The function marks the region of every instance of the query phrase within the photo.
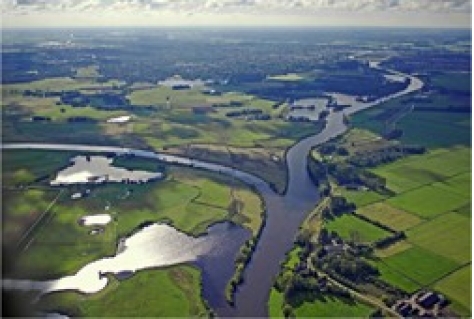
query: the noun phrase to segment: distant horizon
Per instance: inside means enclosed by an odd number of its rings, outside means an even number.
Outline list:
[[[126,25],[122,26],[114,25],[79,26],[69,25],[63,26],[43,26],[39,27],[31,26],[0,26],[0,30],[42,30],[65,29],[80,29],[84,30],[89,29],[168,29],[220,29],[224,30],[257,29],[271,29],[278,30],[276,29],[313,30],[327,30],[334,29],[345,30],[354,29],[359,30],[363,29],[368,30],[375,30],[379,29],[392,30],[447,30],[472,31],[472,27],[440,26],[371,26],[349,25],[341,25],[337,26],[327,25],[320,25],[316,26],[306,25],[226,25],[149,25]]]
[[[2,12],[2,29],[35,28],[114,27],[241,27],[362,27],[465,29],[472,28],[472,4],[470,0],[293,0],[115,0],[3,0],[0,5]]]

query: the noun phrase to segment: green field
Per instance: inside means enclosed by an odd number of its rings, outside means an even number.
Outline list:
[[[59,193],[60,188],[51,189],[45,180],[39,184],[42,188],[3,191],[9,198],[2,202],[4,235],[9,235],[9,241],[3,241],[5,274],[10,278],[23,278],[43,280],[56,278],[74,273],[88,263],[115,253],[118,238],[128,235],[145,221],[162,221],[173,225],[179,230],[195,235],[202,234],[209,225],[219,221],[230,220],[249,228],[255,236],[261,226],[262,216],[262,204],[258,195],[242,183],[219,174],[181,167],[159,167],[167,172],[166,180],[140,185],[112,184],[97,186],[72,186],[64,189],[46,216],[28,237],[26,249],[19,254],[15,254],[16,241]],[[69,298],[73,298],[73,304],[79,303],[80,313],[91,316],[107,313],[103,308],[108,308],[133,290],[143,286],[154,291],[150,298],[159,298],[163,301],[150,301],[154,299],[133,300],[135,306],[119,305],[114,309],[107,310],[112,317],[120,314],[129,315],[133,308],[141,315],[194,316],[203,313],[199,282],[199,271],[192,269],[193,275],[171,268],[169,272],[141,272],[129,280],[120,282],[120,288],[109,293],[109,288],[103,293],[87,297],[72,293],[57,294],[61,299],[56,301],[60,304]],[[10,164],[12,171],[22,168],[30,176],[44,175],[52,176],[67,160],[71,153],[51,152],[9,151],[7,157],[19,160]],[[112,215],[113,221],[105,227],[103,232],[95,235],[89,234],[92,228],[79,225],[78,221],[83,215],[107,213]],[[130,168],[149,169],[157,168],[158,162],[120,158],[116,163]],[[71,200],[71,194],[87,188],[91,190],[90,196],[75,200]],[[238,210],[229,213],[232,201],[239,201]],[[165,299],[159,295],[178,289],[181,293],[171,293]],[[34,165],[36,158],[40,164],[44,161],[44,167],[38,168]],[[179,280],[186,280],[190,282],[181,288]],[[110,286],[119,286],[118,281]],[[171,276],[173,280],[165,279]]]
[[[444,257],[451,259],[459,264],[463,264],[471,260],[471,219],[465,217],[456,213],[447,213],[409,230],[407,234],[409,241],[421,247],[443,256]]]
[[[413,247],[409,249],[389,257],[383,259],[383,263],[393,271],[399,272],[420,285],[428,285],[444,275],[457,268],[457,264],[453,261],[424,249],[417,247]],[[386,277],[382,272],[382,278],[395,285],[400,285],[394,278]]]
[[[391,228],[398,231],[405,230],[414,226],[420,223],[421,219],[415,215],[411,214],[399,209],[393,207],[389,205],[385,202],[381,202],[369,205],[357,210],[358,213],[374,221],[380,222],[382,224],[386,225]]]
[[[463,147],[457,147],[459,148],[442,149],[428,152],[427,154],[416,156],[411,156],[386,165],[379,166],[371,171],[387,179],[387,187],[392,190],[398,193],[406,191],[424,185],[444,180],[449,177],[470,171],[471,159],[471,149]]]
[[[382,262],[379,262],[374,264],[380,272],[380,278],[397,288],[402,289],[410,293],[414,292],[419,289],[421,285],[413,280],[397,269],[397,268],[393,269]]]
[[[435,111],[437,107],[445,108],[452,105],[466,107],[470,106],[470,98],[461,98],[455,95],[439,93],[434,93],[430,95],[431,102],[425,103],[415,102],[415,111],[407,114],[400,120],[396,124],[396,128],[401,129],[403,134],[400,140],[405,143],[422,145],[431,148],[451,147],[455,145],[462,145],[469,146],[471,143],[470,135],[471,127],[471,118],[470,113],[445,112]],[[390,115],[406,106],[410,96],[405,96],[394,99],[381,104],[373,108],[362,111],[356,114],[352,117],[351,122],[355,127],[369,130],[380,135],[384,133],[386,120]],[[450,86],[456,86],[460,85],[450,80]],[[431,110],[422,109],[427,107],[433,108]],[[447,83],[443,78],[443,85]],[[410,95],[415,97],[416,93]],[[464,89],[466,84],[462,84]]]
[[[387,200],[387,203],[395,207],[415,214],[424,218],[431,218],[443,213],[454,210],[470,202],[469,194],[460,195],[456,192],[450,191],[449,187],[446,187],[442,184],[435,184],[433,185],[425,186],[393,197]]]
[[[382,195],[373,191],[360,191],[348,190],[344,189],[341,191],[341,195],[345,197],[348,201],[354,203],[358,209],[369,204],[383,200],[386,197]]]
[[[360,219],[352,215],[345,214],[341,216],[327,222],[326,227],[329,231],[334,231],[340,235],[344,240],[354,240],[361,242],[373,242],[380,239],[384,238],[390,235],[390,233],[378,227]]]
[[[72,152],[60,152],[36,150],[2,150],[2,181],[4,186],[24,185],[35,181],[36,179],[49,176],[57,167],[61,167],[69,164],[69,159],[75,154]]]
[[[353,300],[331,297],[324,297],[323,300],[318,299],[313,302],[305,302],[302,306],[295,309],[295,316],[303,318],[312,318],[317,317],[321,318],[332,317],[340,318],[345,317],[359,317],[357,318],[368,317],[374,311],[371,307]]]
[[[447,295],[453,302],[451,306],[454,310],[458,312],[464,316],[471,316],[472,289],[471,285],[472,267],[470,264],[444,278],[435,284],[434,288],[438,290],[442,293]]]
[[[190,266],[175,266],[167,269],[140,271],[130,278],[120,282],[115,279],[101,292],[89,296],[73,292],[64,292],[54,293],[42,298],[39,304],[39,308],[51,312],[58,311],[82,317],[197,317],[207,316],[207,311],[201,299],[200,292],[200,271]]]
[[[284,316],[282,309],[282,305],[284,301],[284,294],[278,291],[274,288],[272,288],[269,299],[268,303],[268,307],[269,317],[272,318],[283,318]]]
[[[312,302],[305,302],[300,306],[294,309],[295,318],[319,318],[336,317],[340,318],[359,317],[357,318],[368,317],[374,310],[374,309],[366,305],[352,299],[345,299],[328,296],[323,296]],[[283,294],[273,288],[271,291],[268,306],[270,318],[280,318],[284,317],[282,309],[282,305],[284,301]]]

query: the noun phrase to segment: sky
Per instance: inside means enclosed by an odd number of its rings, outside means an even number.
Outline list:
[[[99,27],[142,26],[358,26],[363,27],[372,26],[395,27],[452,27],[471,28],[472,5],[470,0],[0,0],[2,13],[2,28],[31,27]]]

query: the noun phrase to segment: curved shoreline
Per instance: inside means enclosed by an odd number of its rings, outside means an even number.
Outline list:
[[[260,234],[260,239],[255,246],[255,250],[244,272],[244,283],[238,287],[235,296],[235,306],[232,307],[226,303],[216,302],[219,306],[214,309],[219,316],[247,316],[260,317],[267,316],[267,302],[273,279],[279,271],[280,263],[284,258],[287,251],[291,248],[297,229],[308,213],[320,200],[317,189],[309,178],[306,169],[306,154],[315,146],[338,136],[348,130],[344,122],[344,117],[365,109],[418,90],[423,86],[423,82],[417,78],[399,72],[393,71],[410,79],[410,83],[406,89],[370,103],[354,102],[350,107],[339,112],[332,111],[327,118],[326,127],[320,132],[302,139],[287,150],[285,157],[288,170],[288,177],[286,191],[283,195],[276,194],[269,184],[259,177],[228,166],[196,160],[189,158],[150,151],[118,147],[71,144],[12,143],[1,145],[1,149],[37,149],[67,151],[98,152],[107,152],[119,154],[131,154],[139,157],[155,159],[171,164],[175,164],[212,171],[232,176],[257,189],[263,199],[266,208],[265,215],[265,225]],[[225,300],[224,291],[218,291],[216,301]],[[214,303],[210,302],[212,308]]]

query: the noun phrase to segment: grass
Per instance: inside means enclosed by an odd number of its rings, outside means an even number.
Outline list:
[[[322,317],[320,318],[329,317],[335,317],[339,318],[346,317],[359,317],[357,318],[368,317],[374,310],[374,309],[366,305],[351,299],[346,299],[331,297],[324,297],[322,300],[318,299],[313,302],[304,302],[303,305],[294,310],[296,317]]]
[[[383,200],[386,197],[376,192],[367,190],[360,191],[350,190],[343,189],[340,194],[347,199],[349,201],[355,204],[357,208],[360,208],[373,203],[376,202]]]
[[[408,114],[399,121],[396,126],[403,130],[402,142],[412,144],[419,144],[432,148],[451,147],[457,145],[463,145],[468,146],[471,144],[470,133],[471,126],[470,124],[471,118],[470,114],[464,113],[425,111],[418,111],[416,110]],[[351,122],[355,127],[369,130],[375,133],[382,135],[385,130],[385,124],[386,114],[390,114],[394,110],[404,107],[403,101],[409,97],[405,96],[388,101],[368,110],[365,110],[353,116]],[[426,106],[435,107],[440,106],[445,107],[451,105],[459,105],[460,102],[463,107],[470,104],[468,99],[459,101],[458,96],[440,93],[435,93],[431,95],[432,103],[425,104],[416,103],[416,107],[422,108]],[[459,84],[452,82],[455,87]]]
[[[471,119],[471,114],[439,112],[414,112],[403,118],[398,125],[404,132],[401,141],[405,143],[410,143],[424,145],[431,148],[450,147],[454,145],[463,145],[468,146],[471,144],[470,131],[471,125],[464,124]]]
[[[18,244],[20,240],[26,232],[46,210],[50,204],[58,194],[58,192],[54,190],[32,189],[27,189],[23,190],[3,190],[2,195],[3,199],[2,204],[2,228],[3,246],[8,242],[8,245],[14,246]]]
[[[198,270],[189,266],[177,266],[166,269],[140,271],[130,278],[123,281],[112,280],[104,291],[90,296],[72,292],[61,292],[45,296],[40,302],[40,308],[46,311],[57,311],[82,317],[197,317],[206,316],[207,312],[200,296],[200,275]]]
[[[420,284],[414,281],[401,272],[397,268],[393,269],[385,264],[381,262],[375,264],[380,273],[380,277],[386,282],[398,288],[410,293],[414,292],[420,288]]]
[[[398,193],[403,192],[424,185],[444,180],[449,177],[470,171],[471,159],[471,149],[464,147],[456,147],[458,148],[442,149],[428,152],[427,154],[416,156],[411,156],[389,164],[380,166],[371,171],[387,179],[387,187],[392,190]]]
[[[357,210],[358,213],[365,216],[370,219],[378,222],[398,231],[405,230],[419,224],[422,220],[417,216],[396,208],[389,205],[385,202],[380,202],[373,204],[369,205]]]
[[[403,240],[395,243],[385,248],[381,249],[376,249],[375,252],[375,256],[380,258],[384,258],[389,257],[393,255],[395,255],[409,249],[413,246],[412,244],[405,240]]]
[[[409,241],[425,249],[454,261],[459,264],[463,264],[471,260],[471,232],[470,219],[456,213],[447,213],[409,230],[407,234]]]
[[[428,285],[450,272],[458,267],[454,261],[448,259],[424,249],[415,246],[402,252],[383,259],[383,263],[393,271],[397,271],[421,285]],[[382,271],[382,278],[393,284],[397,285],[397,281],[392,278],[385,276]],[[399,282],[397,286],[401,286]]]
[[[465,92],[471,92],[471,73],[462,73],[450,72],[448,73],[435,75],[431,77],[432,85],[450,90],[460,91]]]
[[[166,169],[170,177],[163,181],[139,185],[111,184],[98,187],[89,187],[92,191],[88,197],[73,201],[69,198],[71,194],[86,187],[73,187],[65,193],[53,207],[46,223],[41,224],[27,250],[19,256],[12,276],[42,279],[52,278],[73,273],[89,262],[104,256],[114,254],[117,237],[126,236],[140,224],[145,221],[166,221],[182,231],[195,235],[203,233],[209,225],[216,222],[230,219],[251,229],[254,234],[258,233],[262,220],[262,210],[260,198],[244,184],[216,174],[179,167]],[[18,239],[39,214],[43,212],[57,193],[34,189],[27,191],[9,191],[2,208],[5,216],[4,234]],[[104,233],[93,236],[89,235],[89,230],[76,222],[83,216],[96,213],[110,213],[115,221],[107,226]],[[231,200],[231,184],[236,199],[241,203],[241,208],[237,215],[231,217],[228,210]],[[10,151],[10,158],[29,158],[30,151]],[[59,165],[61,161],[57,160],[41,170],[41,174],[49,175],[56,170],[53,164]],[[57,153],[58,159],[67,159],[58,152],[45,152],[45,160]],[[42,156],[42,152],[31,151],[32,159]],[[138,161],[137,166],[152,165],[147,161],[143,163]]]
[[[471,316],[472,307],[471,300],[472,292],[471,282],[472,270],[472,266],[468,265],[453,273],[439,281],[434,286],[435,289],[448,296],[453,302],[451,306],[456,311],[463,316]]]
[[[334,219],[327,222],[326,227],[329,231],[334,231],[338,233],[343,239],[348,240],[354,240],[361,242],[373,242],[377,240],[381,239],[390,235],[390,233],[382,229],[352,215],[346,214]]]
[[[443,187],[443,185],[437,184],[426,186],[395,196],[386,201],[386,202],[395,207],[415,214],[424,218],[431,218],[445,212],[451,211],[463,206],[470,201],[469,194],[461,195],[455,192],[450,191],[449,187]]]
[[[2,150],[2,178],[3,186],[8,186],[23,185],[34,182],[36,179],[50,175],[55,169],[69,164],[69,159],[75,154],[72,152],[62,152],[35,150]]]
[[[282,306],[284,301],[284,297],[283,293],[278,292],[275,288],[272,288],[270,294],[269,300],[268,303],[268,307],[269,317],[272,318],[283,318],[284,316],[282,309]]]

